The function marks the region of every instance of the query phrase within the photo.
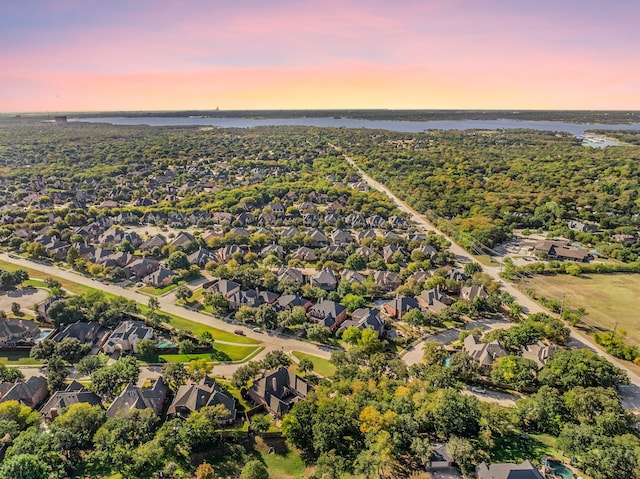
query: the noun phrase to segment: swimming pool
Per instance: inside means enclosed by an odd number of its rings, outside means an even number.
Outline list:
[[[564,479],[574,479],[574,474],[570,469],[560,462],[551,460],[552,461],[547,461],[549,466],[554,470],[555,474]]]

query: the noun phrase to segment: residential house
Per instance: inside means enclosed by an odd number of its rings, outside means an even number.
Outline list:
[[[612,241],[621,243],[627,246],[633,245],[637,240],[637,239],[634,235],[626,234],[615,234],[610,237]]]
[[[260,252],[260,258],[266,258],[269,254],[274,255],[281,260],[284,256],[284,249],[279,245],[275,244],[271,244],[264,247]]]
[[[383,249],[383,253],[382,254],[383,258],[386,263],[390,263],[394,262],[394,256],[401,256],[403,261],[406,257],[406,252],[400,247],[396,245],[385,245]],[[398,255],[395,254],[398,253]]]
[[[140,388],[134,385],[128,384],[114,400],[105,413],[107,417],[115,417],[121,411],[125,411],[135,409],[152,409],[157,415],[161,414],[166,399],[168,394],[168,388],[163,379],[160,377],[154,381],[153,386],[146,388]]]
[[[341,280],[351,283],[363,284],[366,280],[367,277],[362,273],[358,271],[344,269],[340,272]]]
[[[277,216],[284,216],[286,209],[284,205],[280,202],[275,202],[270,204],[269,204],[265,207],[269,209]]]
[[[423,283],[430,279],[432,275],[429,271],[419,270],[417,270],[407,278],[407,281],[412,280],[417,283]]]
[[[351,327],[356,327],[360,329],[364,329],[366,328],[371,329],[377,332],[379,337],[384,336],[384,330],[385,322],[381,317],[379,308],[360,308],[351,313],[351,319],[343,322],[340,327],[341,330]]]
[[[216,256],[219,262],[224,263],[229,262],[232,258],[233,254],[238,253],[244,255],[244,250],[240,246],[236,244],[231,244],[233,245],[228,245],[223,247],[216,250]]]
[[[170,244],[173,246],[180,248],[187,246],[195,241],[195,237],[187,232],[180,232],[173,240]]]
[[[393,215],[395,216],[390,216],[387,221],[388,225],[392,228],[397,229],[406,229],[410,226],[409,225],[404,217]]]
[[[310,282],[311,287],[317,287],[326,291],[334,291],[337,287],[338,281],[335,275],[331,269],[327,268],[323,268],[322,270],[316,273],[311,277]]]
[[[319,222],[319,218],[317,214],[315,213],[307,213],[303,215],[303,223],[304,225],[309,227],[317,225]]]
[[[255,216],[251,213],[247,212],[243,212],[237,216],[236,220],[239,224],[243,226],[247,226],[253,224],[255,221]]]
[[[389,318],[401,320],[404,315],[405,314],[412,309],[420,309],[420,305],[416,298],[401,295],[382,305],[385,313]]]
[[[484,462],[480,463],[476,468],[476,479],[543,479],[543,477],[539,470],[535,468],[529,460],[526,460],[519,464],[508,463],[490,464],[489,465]]]
[[[589,224],[574,220],[570,220],[567,224],[569,229],[580,232],[593,233],[597,231],[597,226]]]
[[[41,333],[37,323],[33,321],[25,320],[14,318],[0,318],[0,347],[13,347],[21,345],[28,345],[33,344],[34,340]]]
[[[403,283],[400,277],[397,273],[389,271],[376,271],[373,275],[375,281],[381,289],[388,292],[393,291],[399,287]]]
[[[429,245],[424,245],[419,247],[412,250],[412,253],[417,251],[418,252],[422,253],[427,259],[434,260],[437,256],[438,252],[435,248]]]
[[[354,228],[361,228],[365,226],[366,222],[363,216],[357,213],[351,213],[345,217],[344,222]]]
[[[111,334],[103,346],[103,351],[107,354],[111,354],[117,350],[125,352],[133,352],[139,340],[146,339],[153,339],[155,335],[153,328],[147,327],[143,321],[133,320],[128,320],[120,323]]]
[[[283,238],[292,238],[300,234],[300,230],[296,227],[294,226],[290,226],[286,228],[285,228],[281,231],[280,236]]]
[[[329,240],[323,231],[317,228],[314,228],[307,233],[307,235],[312,241],[312,246],[319,247],[323,247],[329,245]]]
[[[364,261],[369,261],[371,257],[375,254],[376,254],[374,250],[372,248],[368,247],[360,247],[355,250],[355,254],[360,254],[366,260]]]
[[[489,295],[484,285],[471,285],[473,286],[462,287],[460,294],[462,299],[469,300],[473,300],[476,298],[488,299]]]
[[[325,215],[324,220],[325,223],[330,226],[335,226],[340,219],[341,218],[339,214],[333,213],[329,213]]]
[[[206,376],[197,384],[192,384],[182,385],[176,393],[173,401],[167,411],[167,416],[171,418],[178,418],[185,419],[193,412],[198,411],[204,407],[209,407],[221,405],[226,409],[228,415],[220,421],[223,424],[231,424],[235,422],[237,413],[236,403],[235,399],[218,385],[215,379]]]
[[[138,258],[130,263],[124,267],[125,272],[129,277],[142,278],[148,275],[160,268],[160,262],[154,260],[143,258]]]
[[[275,302],[274,306],[278,311],[283,310],[290,310],[296,307],[303,307],[306,311],[313,305],[312,301],[305,298],[297,294],[288,294],[280,296]]]
[[[478,362],[485,373],[489,372],[494,362],[499,358],[507,356],[507,352],[503,346],[497,341],[493,341],[489,343],[480,343],[474,335],[470,335],[465,338],[463,345],[463,349],[477,362]]]
[[[25,380],[21,380],[14,383],[8,382],[0,383],[0,403],[13,400],[20,402],[23,405],[35,409],[45,400],[48,395],[47,378],[39,375],[37,376],[32,376]]]
[[[153,287],[158,288],[164,287],[170,285],[177,276],[178,275],[171,270],[166,268],[160,268],[141,279],[144,283]]]
[[[374,230],[370,229],[363,229],[363,230],[356,232],[355,237],[356,235],[356,242],[361,243],[364,239],[369,238],[375,240],[377,236]]]
[[[216,212],[212,214],[212,219],[215,224],[223,225],[227,226],[231,224],[232,223],[234,218],[232,213],[225,212]]]
[[[204,248],[199,248],[198,250],[190,254],[187,258],[190,264],[195,264],[202,268],[211,261],[215,261],[216,258],[213,252]]]
[[[281,265],[277,272],[277,277],[279,282],[281,281],[288,280],[293,281],[301,285],[305,283],[305,278],[303,273],[299,270],[294,268],[289,268]]]
[[[243,227],[235,227],[230,230],[228,234],[232,236],[245,237],[249,237],[250,235],[250,231]]]
[[[256,404],[263,405],[272,414],[278,417],[284,416],[296,402],[306,398],[311,388],[307,382],[294,374],[291,370],[282,367],[274,371],[267,373],[261,378],[254,382],[253,386],[248,391],[248,395]]]
[[[571,248],[566,241],[552,241],[544,240],[536,243],[533,247],[534,253],[539,256],[545,256],[546,259],[564,261],[564,260],[581,262],[585,262],[592,258],[587,250],[580,248]]]
[[[386,220],[382,217],[378,215],[372,215],[366,219],[366,223],[372,228],[381,228],[385,226],[386,224]]]
[[[463,272],[457,269],[453,268],[447,272],[446,278],[449,279],[459,282],[463,282],[467,280],[468,278]]]
[[[67,338],[72,338],[77,340],[82,343],[92,344],[99,339],[103,330],[99,323],[94,321],[86,322],[77,321],[77,322],[69,324],[65,326],[55,334],[52,338],[54,341],[59,342]]]
[[[343,305],[330,300],[323,299],[321,302],[314,305],[308,310],[308,314],[311,320],[323,325],[331,330],[332,332],[335,331],[346,318],[347,310]]]
[[[72,381],[65,391],[58,391],[54,393],[40,410],[41,416],[48,421],[52,421],[66,408],[74,404],[85,403],[95,406],[101,405],[101,398],[92,391],[86,390],[84,386],[76,381]]]
[[[313,250],[305,246],[301,246],[295,251],[291,254],[291,258],[307,262],[314,261],[318,258]]]
[[[240,291],[241,285],[232,281],[224,279],[220,279],[210,286],[206,291],[207,294],[220,294],[227,299]]]
[[[317,209],[316,205],[308,201],[306,201],[298,204],[296,207],[302,215],[303,214],[312,213],[316,213]]]
[[[554,353],[560,349],[557,345],[552,344],[548,345],[540,341],[525,347],[522,353],[522,357],[529,359],[535,362],[540,369],[544,365],[551,356]]]
[[[421,308],[433,313],[440,313],[446,309],[449,305],[453,304],[453,300],[437,287],[429,290],[425,290],[416,298]]]
[[[149,251],[155,248],[162,249],[166,244],[167,246],[167,241],[165,237],[161,234],[157,234],[148,238],[144,241],[142,243],[139,248],[142,251]]]
[[[337,229],[330,234],[331,240],[334,245],[346,245],[354,241],[353,237],[345,230]]]

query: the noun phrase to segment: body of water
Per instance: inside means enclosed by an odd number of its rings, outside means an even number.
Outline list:
[[[263,126],[297,126],[381,129],[393,131],[414,133],[431,130],[458,130],[481,129],[491,130],[504,129],[530,129],[544,131],[566,132],[578,136],[583,136],[588,130],[640,130],[640,123],[630,124],[586,124],[549,121],[491,120],[412,121],[382,120],[365,120],[345,118],[308,118],[304,117],[296,118],[267,118],[263,119],[249,118],[182,117],[98,117],[75,120],[92,123],[108,123],[116,125],[183,126],[206,126],[222,128],[247,128]],[[601,144],[594,144],[591,146],[601,146]]]

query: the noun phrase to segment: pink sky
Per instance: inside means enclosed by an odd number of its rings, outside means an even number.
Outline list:
[[[233,2],[218,0],[114,0],[24,0],[0,3],[0,111],[162,110],[166,109],[389,108],[582,109],[640,109],[640,68],[635,60],[640,42],[640,32],[635,23],[640,14],[640,1],[617,0],[613,6],[602,1],[449,0],[397,1],[238,0]]]

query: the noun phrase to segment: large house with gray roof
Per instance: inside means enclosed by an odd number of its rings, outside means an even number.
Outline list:
[[[296,402],[306,398],[311,388],[307,381],[297,376],[290,370],[281,366],[279,369],[265,374],[262,378],[258,379],[248,391],[249,397],[257,404],[263,405],[271,413],[278,417],[285,415]]]
[[[221,388],[217,383],[215,379],[206,376],[197,384],[189,384],[181,386],[176,393],[173,401],[169,407],[167,413],[167,417],[186,419],[193,411],[198,411],[204,407],[211,406],[222,405],[228,412],[228,416],[220,421],[223,424],[231,424],[235,421],[237,412],[235,399]]]

